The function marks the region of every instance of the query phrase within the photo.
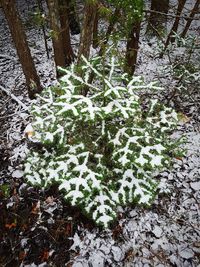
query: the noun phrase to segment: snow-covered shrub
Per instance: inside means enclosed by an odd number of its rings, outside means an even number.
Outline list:
[[[177,114],[170,108],[164,107],[156,100],[152,100],[148,107],[142,108],[139,97],[135,94],[137,90],[143,88],[157,88],[155,83],[145,85],[140,77],[133,77],[129,80],[127,74],[121,75],[113,57],[107,64],[103,66],[99,57],[89,62],[83,57],[82,75],[78,76],[74,64],[67,70],[62,69],[65,73],[59,87],[45,89],[33,106],[32,111],[35,134],[34,138],[43,145],[43,149],[31,151],[25,164],[25,171],[26,177],[31,184],[45,188],[55,183],[59,184],[59,188],[63,193],[64,198],[72,205],[78,206],[98,224],[107,227],[116,217],[116,206],[135,202],[141,204],[150,204],[155,195],[157,184],[153,178],[156,172],[169,165],[177,144],[169,138],[169,133],[177,124]],[[86,97],[80,93],[85,86],[90,90]],[[96,76],[93,83],[89,83],[91,71]]]
[[[166,50],[167,51],[163,51],[163,45],[159,44],[159,53],[163,53],[167,56],[169,60],[169,64],[166,65],[161,68],[161,75],[166,77],[167,76],[171,78],[174,82],[173,83],[175,88],[171,87],[175,90],[173,95],[177,94],[181,96],[185,95],[188,99],[188,95],[193,100],[194,96],[192,95],[195,93],[199,93],[200,81],[200,75],[199,71],[200,67],[200,40],[199,36],[192,36],[190,35],[185,38],[181,38],[178,34],[174,34],[175,42],[169,44]]]

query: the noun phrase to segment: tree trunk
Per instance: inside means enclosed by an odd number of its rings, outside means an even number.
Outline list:
[[[137,55],[139,47],[139,41],[141,25],[141,21],[137,20],[139,21],[134,22],[132,26],[132,28],[128,37],[126,50],[125,65],[125,71],[131,75],[135,74],[134,73],[137,61]]]
[[[58,0],[47,0],[48,10],[49,8],[49,14],[50,24],[52,32],[52,38],[54,53],[54,58],[56,66],[57,67],[59,66],[64,67],[65,65],[65,61],[64,50],[63,46],[62,35],[60,29],[58,20],[59,16],[58,4]],[[57,70],[57,76],[59,79],[60,75],[60,74]]]
[[[197,0],[192,10],[191,11],[191,12],[188,19],[185,27],[182,33],[181,34],[181,38],[185,38],[186,35],[189,29],[193,19],[195,15],[196,14],[198,13],[199,3],[200,5],[200,0]]]
[[[44,23],[43,22],[41,26],[42,28],[42,32],[43,34],[45,47],[48,60],[50,58],[49,56],[49,52],[47,40],[47,37]],[[42,2],[41,0],[37,0],[38,7],[40,12],[43,13],[44,13],[44,11],[43,7]]]
[[[118,8],[116,8],[112,17],[110,20],[110,22],[107,30],[106,33],[104,40],[100,47],[100,49],[98,53],[98,56],[102,56],[104,53],[104,51],[110,36],[114,28],[114,26],[117,21],[118,17],[120,14],[120,9]],[[91,72],[89,76],[88,83],[91,84],[95,76],[95,73],[93,72]],[[88,92],[89,88],[87,87],[85,87],[83,91],[83,94],[86,96]]]
[[[98,27],[99,17],[98,10],[97,8],[94,20],[93,31],[93,47],[94,49],[98,47],[99,42],[98,41]]]
[[[169,0],[161,0],[163,1],[157,0],[152,0],[151,3],[151,11],[147,28],[147,33],[149,33],[153,35],[158,35],[164,31],[165,29],[166,24],[167,20],[167,16],[169,8]]]
[[[36,70],[30,51],[26,37],[21,20],[20,19],[14,0],[2,0],[1,3],[6,19],[8,23],[9,27],[19,58],[26,79],[26,83],[28,90],[29,97],[32,98],[36,95],[34,94],[41,92],[42,89],[39,78],[37,74]]]
[[[177,11],[176,13],[176,17],[173,25],[169,34],[168,35],[165,45],[164,50],[165,51],[168,46],[170,42],[174,42],[175,40],[175,38],[173,36],[174,33],[177,33],[178,28],[180,19],[180,15],[181,15],[183,9],[186,2],[186,0],[179,0],[178,5]],[[163,53],[161,53],[160,57],[164,56],[163,55]]]
[[[95,17],[96,12],[97,8],[97,4],[96,2],[94,3],[90,1],[87,1],[84,8],[84,18],[83,25],[81,33],[80,43],[78,57],[78,63],[80,63],[82,55],[88,59],[89,57],[90,52],[90,48],[92,41],[93,30]]]
[[[67,12],[69,20],[69,27],[71,31],[71,34],[74,35],[79,34],[80,32],[80,26],[77,14],[76,15],[76,10],[75,1],[73,0],[64,0],[68,2],[68,7]]]
[[[99,56],[102,56],[104,52],[106,46],[108,42],[110,36],[113,31],[115,25],[120,15],[120,8],[116,8],[113,14],[110,19],[109,25],[107,29],[105,37],[103,43],[102,42],[101,47],[99,52]]]
[[[65,63],[68,67],[74,60],[75,56],[72,49],[71,44],[69,28],[68,11],[67,13],[68,7],[68,3],[65,1],[67,0],[59,0],[59,6],[60,22],[62,38],[64,55],[65,57]]]

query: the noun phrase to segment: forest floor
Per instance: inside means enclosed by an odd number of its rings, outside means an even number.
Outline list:
[[[148,208],[136,207],[118,208],[119,214],[118,222],[109,230],[100,230],[90,221],[81,214],[79,210],[68,206],[62,198],[56,187],[52,187],[47,190],[41,190],[30,187],[23,178],[23,162],[29,149],[29,143],[24,134],[24,129],[32,121],[29,112],[31,102],[27,96],[24,78],[8,29],[2,10],[0,9],[0,144],[0,266],[8,267],[49,266],[100,267],[109,266],[113,267],[154,266],[200,267],[200,124],[199,104],[200,96],[198,90],[192,98],[187,95],[177,97],[171,104],[185,115],[185,120],[181,122],[173,136],[180,136],[185,135],[186,139],[184,146],[187,154],[182,158],[175,159],[172,169],[164,171],[158,176],[160,191],[152,206]],[[43,38],[41,31],[30,25],[28,14],[37,8],[32,1],[18,0],[20,13],[26,22],[28,39],[37,69],[44,86],[48,86],[56,83],[51,44],[50,40],[48,41],[50,60],[46,55]],[[157,59],[153,56],[154,46],[144,39],[142,41],[137,74],[144,74],[147,81],[158,77],[165,88],[169,88],[174,82],[168,78],[159,76],[159,67],[166,63],[167,59]],[[169,97],[172,91],[166,89],[159,97],[162,100]],[[78,36],[73,36],[73,44],[77,43]]]

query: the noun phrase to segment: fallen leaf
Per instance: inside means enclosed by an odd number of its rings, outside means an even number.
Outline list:
[[[42,253],[41,260],[43,261],[47,261],[49,257],[49,251],[48,250],[44,250]]]
[[[161,228],[159,226],[155,225],[153,231],[152,231],[157,238],[160,238],[163,232]]]
[[[5,228],[11,229],[16,227],[16,223],[13,223],[9,224],[5,224]]]
[[[185,259],[189,259],[194,257],[194,252],[189,248],[185,248],[185,249],[180,251],[179,253],[181,257]]]
[[[24,131],[25,135],[27,138],[31,138],[34,134],[34,130],[30,122],[26,127]]]
[[[117,239],[123,232],[122,227],[119,225],[117,225],[114,229],[112,233],[113,239]]]
[[[179,118],[179,122],[184,123],[186,123],[190,121],[190,118],[183,113],[179,112],[181,113],[178,113]]]
[[[52,196],[51,196],[47,197],[48,198],[44,201],[48,204],[50,204],[54,203],[55,198]]]
[[[200,190],[200,181],[198,182],[191,182],[190,185],[193,190],[198,191]]]
[[[40,210],[40,202],[39,200],[33,208],[32,207],[31,213],[34,214],[38,214],[38,213]]]
[[[27,255],[25,251],[21,251],[19,254],[19,260],[22,261],[23,261],[26,256]]]
[[[65,235],[67,236],[71,236],[72,232],[72,223],[70,222],[66,224],[65,231]]]
[[[180,157],[175,157],[176,159],[182,161],[182,158]]]

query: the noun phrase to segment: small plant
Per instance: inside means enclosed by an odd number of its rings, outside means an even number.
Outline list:
[[[145,86],[140,76],[129,79],[127,74],[121,75],[119,66],[112,57],[104,66],[100,57],[89,61],[82,57],[83,64],[80,77],[74,65],[67,70],[61,69],[65,74],[61,80],[59,87],[46,88],[32,107],[33,125],[35,132],[34,138],[44,146],[40,151],[31,151],[25,164],[25,171],[26,177],[31,184],[45,188],[55,183],[59,184],[59,188],[63,193],[64,198],[72,205],[78,206],[98,224],[107,227],[117,217],[116,210],[117,206],[135,202],[139,204],[150,204],[156,193],[157,183],[153,178],[157,171],[169,166],[178,144],[170,139],[169,134],[175,127],[177,122],[177,115],[175,111],[160,104],[156,100],[152,100],[148,108],[143,108],[136,93],[137,89],[152,88],[158,88],[154,82]],[[79,93],[85,85],[90,89],[86,97]],[[91,70],[95,76],[95,81],[91,84],[89,80]]]
[[[200,41],[198,36],[189,36],[186,38],[181,38],[177,33],[173,37],[175,38],[175,42],[171,43],[166,50],[165,53],[168,57],[169,60],[169,64],[164,66],[161,70],[161,74],[169,77],[173,80],[170,82],[174,84],[172,95],[170,98],[171,100],[176,94],[182,97],[186,97],[195,102],[199,102],[193,100],[195,99],[194,94],[199,94],[200,78],[199,68],[200,68],[199,62],[200,62]],[[160,46],[160,52],[162,53],[163,46]]]
[[[47,18],[46,17],[44,13],[43,14],[39,8],[38,7],[35,11],[35,12],[30,13],[30,19],[33,25],[35,25],[39,28],[43,25],[47,24],[46,23]]]

